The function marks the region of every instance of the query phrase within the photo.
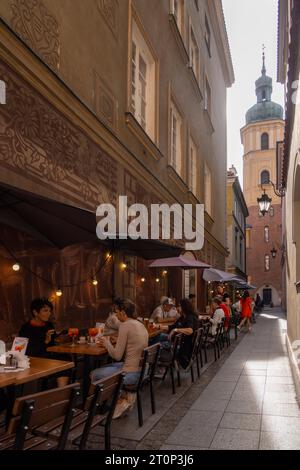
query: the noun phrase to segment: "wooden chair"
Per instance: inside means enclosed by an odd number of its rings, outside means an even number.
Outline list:
[[[75,408],[80,395],[80,388],[79,384],[72,384],[65,387],[53,389],[47,391],[18,398],[15,401],[7,433],[0,438],[0,450],[47,450],[52,449],[63,450],[65,447],[70,426],[74,413]],[[35,435],[35,429],[43,425],[49,421],[60,419],[62,423],[61,429],[56,441],[43,436],[39,436]]]
[[[156,410],[155,405],[155,399],[153,385],[153,381],[154,375],[156,371],[160,349],[160,344],[156,344],[151,346],[144,349],[141,360],[141,372],[139,380],[136,385],[124,385],[124,390],[137,393],[137,400],[138,416],[139,426],[143,426],[143,414],[141,396],[141,390],[143,386],[148,382],[150,386],[150,390],[151,404],[152,414],[155,414]]]
[[[159,359],[157,364],[161,367],[165,367],[165,372],[163,377],[163,381],[164,380],[167,374],[168,370],[170,371],[171,380],[172,384],[172,393],[175,394],[175,388],[174,371],[178,372],[177,373],[177,378],[178,386],[181,386],[180,373],[179,368],[177,362],[177,355],[181,345],[183,338],[183,334],[176,334],[174,338],[174,339],[171,350],[172,354],[171,355],[170,360],[162,361],[164,360]]]
[[[105,431],[105,450],[110,450],[110,428],[113,415],[119,397],[124,375],[121,371],[97,382],[90,386],[89,392],[84,404],[83,409],[76,408],[69,430],[67,438],[68,443],[78,446],[80,450],[85,449],[88,437],[92,428],[98,425],[103,426]],[[55,420],[39,428],[35,431],[37,435],[50,437],[55,440],[61,434],[62,424],[59,420]]]

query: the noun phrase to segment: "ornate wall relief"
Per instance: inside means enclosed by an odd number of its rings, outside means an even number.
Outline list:
[[[35,52],[52,68],[56,70],[59,69],[60,50],[59,29],[58,23],[56,19],[47,9],[41,0],[11,0],[11,6],[12,14],[11,23],[14,30],[28,45]]]
[[[119,24],[118,19],[119,7],[118,0],[96,0],[98,8],[100,12],[104,19],[116,38],[117,40],[118,34]]]

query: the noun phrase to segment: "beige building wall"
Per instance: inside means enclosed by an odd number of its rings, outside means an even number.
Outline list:
[[[262,192],[260,181],[260,176],[263,170],[269,171],[271,181],[276,182],[276,142],[283,140],[284,132],[284,121],[280,120],[272,120],[270,121],[261,121],[249,124],[241,129],[241,137],[244,148],[243,165],[243,190],[245,199],[248,207],[257,206],[257,198],[261,196]],[[272,185],[263,185],[267,193],[272,199],[272,205],[281,204],[281,199],[273,193]],[[261,135],[268,132],[269,138],[269,150],[261,150]]]

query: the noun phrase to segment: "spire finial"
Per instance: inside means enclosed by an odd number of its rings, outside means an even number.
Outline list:
[[[265,59],[265,48],[266,50],[264,43],[262,46],[262,52],[263,50],[262,57],[263,62],[262,71],[262,75],[265,75],[266,74]]]

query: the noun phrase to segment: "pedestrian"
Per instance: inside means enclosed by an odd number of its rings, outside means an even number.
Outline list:
[[[252,314],[251,303],[251,299],[248,291],[246,289],[240,301],[241,305],[241,317],[242,319],[239,325],[238,324],[238,328],[240,331],[246,322],[247,324],[249,333],[250,331],[251,333],[251,322],[250,322]]]
[[[262,301],[260,296],[258,292],[256,295],[255,303],[256,311],[256,312],[260,313],[261,311],[261,309]]]

